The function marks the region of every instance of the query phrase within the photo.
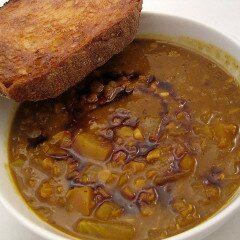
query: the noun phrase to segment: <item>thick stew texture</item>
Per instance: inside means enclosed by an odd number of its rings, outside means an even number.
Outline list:
[[[116,56],[104,66],[94,72],[86,79],[85,83],[75,87],[56,99],[33,103],[25,103],[20,106],[13,123],[9,144],[10,164],[16,185],[29,206],[45,221],[69,234],[86,239],[121,240],[163,239],[191,228],[207,219],[224,206],[238,188],[240,183],[240,154],[239,139],[240,111],[240,91],[233,78],[213,62],[189,50],[159,41],[138,39],[133,42],[124,52]]]

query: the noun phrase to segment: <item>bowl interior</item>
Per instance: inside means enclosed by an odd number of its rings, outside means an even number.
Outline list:
[[[174,16],[165,15],[154,13],[146,13],[142,13],[139,35],[144,37],[155,38],[165,41],[169,41],[175,43],[197,50],[210,57],[224,67],[240,82],[240,43],[235,42],[226,36],[205,25],[185,19]],[[41,220],[33,213],[23,201],[16,189],[11,178],[8,167],[8,152],[7,148],[9,131],[13,117],[18,105],[10,100],[0,98],[0,109],[1,113],[0,118],[1,123],[0,128],[0,152],[1,156],[0,167],[0,200],[4,205],[17,219],[31,230],[49,240],[53,240],[75,239],[67,235],[52,227]],[[240,205],[240,195],[236,194],[234,198],[230,202],[227,207],[223,208],[218,214],[207,221],[192,229],[169,239],[170,240],[179,240],[188,239],[195,240],[200,239],[211,233],[232,215]]]

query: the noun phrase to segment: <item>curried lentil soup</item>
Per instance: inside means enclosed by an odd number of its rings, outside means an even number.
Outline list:
[[[90,75],[84,85],[77,86],[56,99],[33,103],[25,103],[20,106],[14,121],[9,142],[10,164],[16,185],[29,206],[46,221],[58,228],[72,235],[89,239],[162,239],[187,230],[209,218],[228,201],[240,185],[240,150],[238,137],[240,120],[240,91],[231,77],[213,62],[195,53],[180,47],[152,40],[137,39],[124,52],[116,56],[104,66]]]

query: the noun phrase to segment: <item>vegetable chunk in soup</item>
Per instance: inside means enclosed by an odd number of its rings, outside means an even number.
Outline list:
[[[15,117],[9,142],[10,164],[16,185],[29,206],[45,221],[67,233],[80,238],[110,240],[161,239],[178,234],[195,226],[211,216],[227,203],[239,186],[240,182],[240,149],[238,140],[240,119],[240,91],[233,78],[213,62],[187,49],[153,40],[137,39],[125,51],[116,56],[105,65],[91,74],[84,85],[75,87],[56,99],[33,103],[25,103],[21,105]]]

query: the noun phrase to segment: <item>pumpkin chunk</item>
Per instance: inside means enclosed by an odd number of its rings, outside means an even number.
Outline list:
[[[187,155],[183,157],[183,158],[180,162],[180,167],[184,170],[191,170],[191,172],[194,168],[196,164],[196,160],[194,158],[187,154]]]
[[[221,148],[225,148],[230,147],[233,145],[233,142],[238,130],[237,126],[233,124],[230,124],[218,122],[216,123],[215,123],[213,127],[214,139],[218,142],[218,146]]]
[[[122,215],[123,212],[123,208],[122,208],[118,205],[116,203],[110,202],[105,202],[99,206],[95,213],[95,215],[98,219],[106,221],[112,219],[116,218]]]
[[[112,151],[112,147],[110,143],[101,137],[88,133],[78,133],[76,137],[73,144],[73,149],[80,155],[87,158],[93,159],[99,161],[105,161],[108,157]]]
[[[113,222],[104,222],[92,220],[83,219],[78,223],[77,227],[77,231],[82,234],[86,235],[90,237],[94,237],[98,239],[106,239],[113,240],[111,239],[118,240],[130,240],[134,238],[135,233],[135,229],[132,225],[120,222],[116,223],[117,222],[111,223]]]
[[[67,196],[67,205],[69,210],[75,210],[79,212],[85,216],[89,216],[92,212],[95,206],[94,198],[94,194],[92,189],[89,187],[85,186],[83,187],[75,188],[69,191],[68,192],[66,198]]]

